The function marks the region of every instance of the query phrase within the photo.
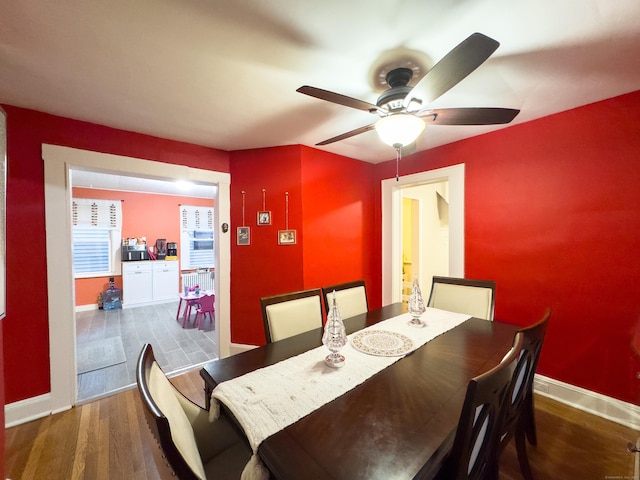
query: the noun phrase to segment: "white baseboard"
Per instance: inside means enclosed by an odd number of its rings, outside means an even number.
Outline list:
[[[53,410],[51,404],[52,400],[51,393],[45,394],[5,405],[5,428],[7,428],[15,426],[62,411],[69,409],[67,408],[60,410]]]
[[[596,415],[623,425],[633,429],[640,430],[640,406],[629,403],[616,399],[544,376],[536,374],[534,380],[534,392],[558,401],[567,405]]]
[[[97,310],[98,308],[98,304],[89,304],[85,305],[76,305],[75,307],[75,311],[78,312],[82,312],[86,311]]]

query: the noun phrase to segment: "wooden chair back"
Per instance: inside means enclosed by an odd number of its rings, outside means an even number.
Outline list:
[[[138,389],[142,400],[145,417],[152,434],[164,454],[165,464],[158,464],[158,468],[166,474],[167,466],[171,469],[178,478],[188,480],[198,480],[199,478],[185,460],[172,438],[170,424],[168,419],[157,404],[152,392],[151,383],[152,368],[157,364],[151,344],[145,344],[139,356],[136,369],[136,374]]]
[[[526,328],[520,329],[517,333],[523,337],[523,345],[518,360],[505,406],[505,413],[501,427],[499,454],[505,449],[511,439],[515,436],[517,454],[521,470],[525,479],[532,480],[532,475],[528,459],[525,440],[528,428],[535,428],[533,413],[533,382],[552,309],[547,308],[538,322]]]
[[[331,300],[334,290],[336,297],[336,303],[343,319],[351,317],[368,312],[368,306],[365,282],[363,279],[329,286],[322,288],[322,295],[325,307],[325,311],[328,313],[331,306]]]
[[[496,282],[491,280],[482,280],[435,276],[434,275],[429,300],[427,306],[469,315],[475,317],[493,321],[494,316]]]
[[[429,463],[416,475],[416,479],[465,480],[498,480],[498,448],[500,427],[504,413],[504,406],[523,343],[523,334],[517,334],[515,343],[497,366],[469,381],[459,421],[450,450],[446,453],[441,453],[445,459],[439,464]],[[450,443],[445,442],[443,449],[447,448]]]
[[[260,299],[266,342],[270,343],[318,328],[323,327],[323,320],[320,289],[311,289],[286,294],[264,297]]]

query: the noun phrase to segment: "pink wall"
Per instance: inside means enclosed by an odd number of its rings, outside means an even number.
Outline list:
[[[10,403],[50,392],[45,231],[44,200],[44,171],[40,144],[47,143],[164,162],[224,172],[229,172],[228,152],[167,140],[73,120],[6,105],[8,170],[7,175],[7,318],[3,320],[4,334],[5,400]],[[60,277],[57,281],[72,281]],[[43,292],[35,297],[32,292]]]
[[[552,306],[553,312],[538,372],[550,377],[640,405],[640,382],[634,377],[640,363],[631,348],[633,330],[640,313],[640,286],[638,270],[640,263],[640,134],[640,91],[421,153],[401,160],[402,175],[465,162],[465,205],[466,277],[491,278],[497,280],[496,319],[526,326],[540,317],[545,306]],[[394,175],[395,161],[379,166],[379,178],[390,178]]]

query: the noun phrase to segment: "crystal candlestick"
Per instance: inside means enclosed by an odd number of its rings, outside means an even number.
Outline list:
[[[425,327],[426,323],[422,321],[420,317],[426,310],[419,285],[417,277],[413,281],[411,293],[409,299],[408,306],[408,310],[412,318],[409,324],[416,327]]]
[[[338,352],[347,342],[347,337],[344,325],[336,303],[335,294],[334,290],[332,297],[331,306],[327,318],[322,339],[323,344],[332,352],[325,358],[325,363],[332,368],[338,368],[343,366],[345,362],[345,357]]]

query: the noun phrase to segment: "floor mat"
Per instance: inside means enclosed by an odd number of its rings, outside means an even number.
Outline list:
[[[77,373],[79,374],[108,367],[125,362],[126,358],[122,342],[121,337],[111,337],[104,339],[88,342],[79,346],[77,350]]]

